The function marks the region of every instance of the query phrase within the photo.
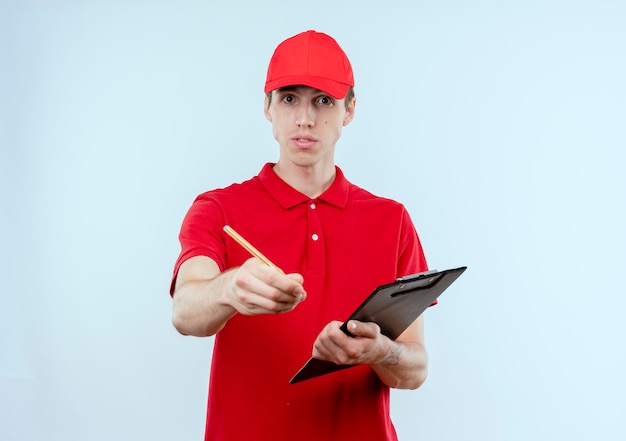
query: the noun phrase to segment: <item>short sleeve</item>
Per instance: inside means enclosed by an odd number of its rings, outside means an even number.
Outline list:
[[[179,235],[179,241],[182,249],[175,264],[169,294],[173,294],[178,272],[182,263],[190,258],[198,256],[206,256],[214,260],[223,272],[225,265],[225,247],[223,237],[224,215],[219,204],[208,192],[197,197],[184,217]]]
[[[419,238],[413,223],[407,210],[403,206],[400,234],[400,238],[398,264],[398,275],[404,276],[421,272],[427,271],[428,267],[423,249]]]

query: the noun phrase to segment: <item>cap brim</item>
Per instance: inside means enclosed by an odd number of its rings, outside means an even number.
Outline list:
[[[274,90],[285,87],[301,85],[311,87],[322,91],[337,99],[344,99],[351,85],[338,82],[328,79],[314,76],[300,75],[298,76],[289,76],[276,79],[267,82],[265,86],[265,93],[268,93]]]

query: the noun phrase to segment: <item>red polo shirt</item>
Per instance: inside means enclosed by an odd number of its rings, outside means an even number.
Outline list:
[[[319,441],[355,439],[380,441],[397,439],[389,414],[389,390],[368,366],[359,366],[290,386],[289,380],[311,355],[313,343],[321,330],[330,320],[344,320],[376,286],[392,281],[398,277],[428,270],[416,231],[404,206],[392,200],[378,197],[348,182],[338,167],[335,180],[329,189],[316,199],[311,199],[286,184],[272,170],[273,164],[266,164],[257,176],[245,182],[202,194],[194,202],[184,220],[180,235],[182,250],[175,267],[174,280],[181,263],[192,256],[205,255],[216,261],[221,270],[241,265],[251,255],[223,232],[223,225],[230,225],[286,273],[298,272],[303,275],[308,298],[291,312],[279,315],[234,316],[215,337],[208,402],[206,440],[233,441]]]

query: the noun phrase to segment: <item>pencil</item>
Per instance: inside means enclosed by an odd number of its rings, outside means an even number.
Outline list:
[[[270,267],[276,270],[282,274],[285,274],[280,268],[275,265],[266,257],[255,248],[233,229],[229,225],[225,225],[223,228],[225,232],[244,248],[254,256],[260,260],[265,264]]]

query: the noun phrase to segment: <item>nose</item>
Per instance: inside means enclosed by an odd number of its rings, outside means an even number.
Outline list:
[[[313,108],[310,103],[303,103],[299,106],[298,106],[296,118],[296,124],[300,127],[308,127],[310,128],[314,126],[314,119]]]

